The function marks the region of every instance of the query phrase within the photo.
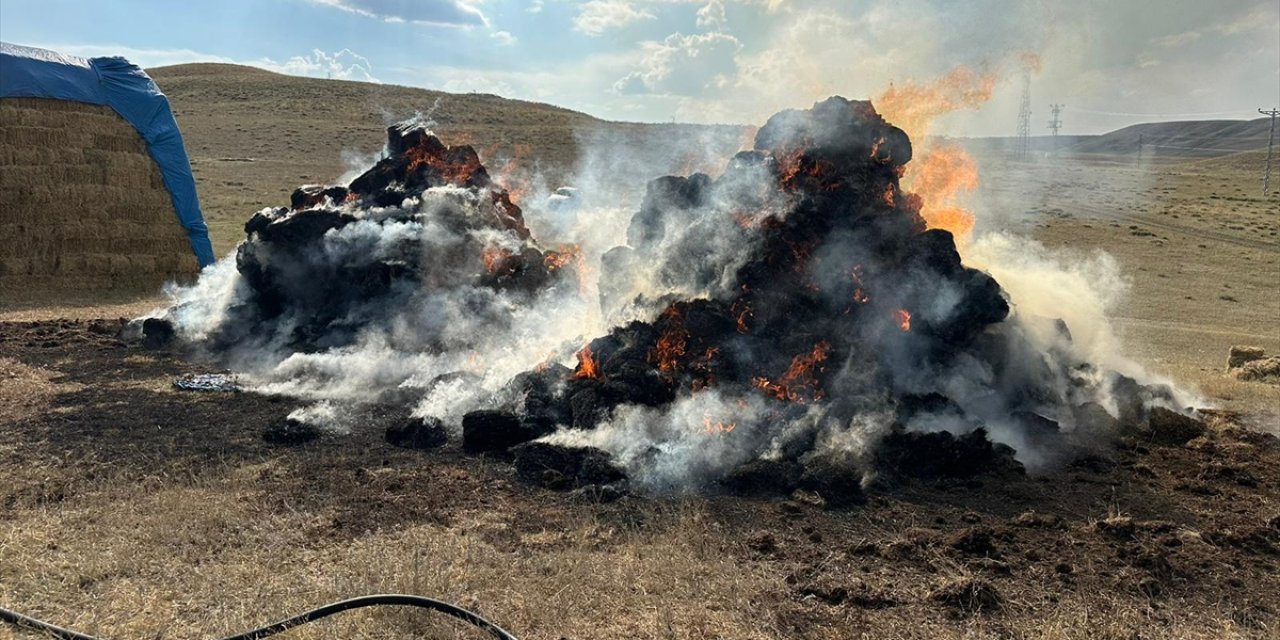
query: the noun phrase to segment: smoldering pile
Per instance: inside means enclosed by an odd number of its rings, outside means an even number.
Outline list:
[[[291,207],[257,212],[245,226],[247,240],[237,248],[236,266],[247,292],[220,325],[213,339],[222,349],[234,349],[265,337],[289,350],[310,351],[349,345],[369,324],[395,315],[393,311],[422,301],[422,293],[474,286],[528,297],[574,269],[573,255],[539,250],[530,240],[521,209],[491,179],[472,146],[446,146],[422,124],[410,123],[388,128],[388,156],[346,186],[305,186],[292,193]],[[431,331],[413,331],[425,350],[453,347]],[[476,299],[471,312],[483,313],[488,300]]]
[[[925,227],[919,199],[898,186],[912,152],[908,136],[878,115],[870,103],[834,97],[807,109],[779,112],[758,131],[753,149],[736,154],[722,174],[654,179],[625,233],[627,243],[605,252],[599,262],[599,310],[615,327],[606,334],[565,349],[563,326],[574,321],[560,294],[581,291],[572,273],[585,267],[581,249],[540,250],[508,194],[493,183],[470,147],[447,147],[420,125],[390,128],[387,158],[345,187],[307,187],[295,192],[291,208],[261,212],[248,222],[233,274],[225,265],[220,286],[198,287],[167,313],[184,337],[243,364],[255,353],[273,353],[276,372],[296,354],[339,354],[389,348],[377,364],[391,372],[379,381],[429,425],[445,424],[472,452],[512,452],[522,477],[555,487],[618,482],[623,476],[653,489],[814,490],[830,502],[853,499],[873,478],[963,476],[1043,464],[1110,441],[1120,424],[1140,424],[1151,406],[1174,404],[1174,393],[1092,365],[1079,355],[1063,322],[1020,315],[992,276],[964,265],[950,232]],[[483,360],[479,374],[467,355],[514,352],[509,343],[532,340],[545,355]],[[341,367],[312,358],[285,371],[298,378],[345,375]],[[484,345],[471,328],[493,325]]]

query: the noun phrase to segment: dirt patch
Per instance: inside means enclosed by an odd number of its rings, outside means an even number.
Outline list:
[[[857,504],[835,509],[800,492],[775,499],[715,495],[680,497],[546,491],[521,482],[516,464],[463,452],[456,434],[443,446],[419,451],[386,442],[387,429],[403,423],[401,412],[373,410],[350,435],[327,434],[287,448],[264,442],[262,432],[299,406],[292,400],[248,394],[155,391],[179,375],[211,371],[209,366],[166,351],[146,351],[90,329],[90,322],[0,323],[0,363],[42,390],[46,409],[4,418],[0,478],[1,602],[69,625],[116,637],[227,635],[323,601],[378,591],[414,591],[467,604],[526,638],[791,638],[1016,636],[1029,638],[1130,637],[1219,638],[1226,624],[1248,636],[1266,637],[1280,622],[1271,594],[1280,591],[1280,447],[1275,438],[1241,428],[1232,413],[1212,414],[1206,432],[1182,445],[1154,446],[1137,437],[1099,460],[1035,476],[902,478]],[[335,621],[328,631],[345,638],[376,632],[448,636],[459,629],[422,616],[380,613]],[[539,462],[567,478],[581,473],[582,459]]]

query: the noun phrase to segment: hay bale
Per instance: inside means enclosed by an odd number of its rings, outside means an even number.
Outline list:
[[[1265,357],[1265,350],[1261,347],[1238,345],[1232,345],[1229,350],[1229,355],[1227,365],[1228,370],[1236,369],[1251,361],[1257,360]]]
[[[1233,374],[1238,380],[1246,381],[1280,382],[1280,356],[1268,356],[1259,359],[1248,361],[1241,366],[1233,370]]]
[[[137,131],[108,107],[59,100],[0,98],[0,291],[67,293],[89,290],[152,291],[168,280],[189,280],[198,270],[185,233],[177,219],[162,176]]]

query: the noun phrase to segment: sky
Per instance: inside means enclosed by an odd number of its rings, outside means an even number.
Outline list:
[[[475,91],[556,104],[611,120],[759,124],[779,108],[805,107],[832,94],[858,98],[877,97],[890,87],[928,86],[938,77],[985,82],[987,91],[934,121],[931,132],[959,136],[1014,135],[1025,75],[1030,78],[1033,133],[1048,133],[1049,104],[1063,104],[1062,133],[1100,133],[1141,121],[1250,118],[1280,102],[1280,1],[1274,0],[600,0],[235,0],[181,2],[145,0],[3,0],[0,4],[0,40],[82,56],[123,55],[145,67],[203,61],[247,64],[289,74],[391,83],[457,92]]]

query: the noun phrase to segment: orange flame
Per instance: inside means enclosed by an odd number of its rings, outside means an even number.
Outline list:
[[[963,65],[958,65],[942,76],[929,83],[920,83],[910,80],[891,86],[872,100],[876,110],[890,122],[907,132],[913,141],[925,141],[931,122],[938,116],[962,108],[977,109],[992,98],[998,75],[992,72],[978,73]]]
[[[708,416],[703,417],[704,430],[708,433],[712,433],[727,434],[732,432],[736,427],[736,423],[728,423],[720,421],[714,421]]]
[[[827,359],[830,346],[826,341],[820,341],[810,353],[797,355],[786,372],[774,383],[764,377],[753,378],[753,383],[759,388],[784,401],[798,402],[803,403],[809,400],[819,400],[826,396],[815,374],[826,370],[820,365]]]
[[[507,191],[511,200],[518,204],[523,197],[532,190],[532,183],[524,166],[524,160],[532,151],[532,147],[527,144],[516,144],[511,146],[511,155],[503,161],[494,162],[497,176],[496,182]],[[498,155],[496,146],[483,156],[488,157]]]
[[[688,331],[684,326],[677,306],[671,305],[663,312],[662,317],[667,322],[667,327],[648,356],[649,362],[656,363],[661,374],[669,378],[675,374],[679,366],[679,361],[686,354],[687,341],[690,336]]]
[[[904,187],[919,196],[920,213],[929,228],[946,229],[962,241],[972,230],[975,221],[972,213],[956,204],[956,198],[960,193],[974,190],[978,183],[977,165],[961,148],[950,146],[933,148],[928,133],[933,120],[943,114],[960,109],[978,109],[992,97],[997,78],[995,71],[979,73],[960,64],[932,82],[920,83],[911,80],[891,86],[873,101],[878,111],[888,120],[908,133],[917,144],[916,158],[908,165]],[[1024,54],[1024,66],[1038,65],[1038,59]]]
[[[454,184],[466,184],[476,172],[483,169],[478,154],[464,145],[444,146],[437,148],[424,144],[405,150],[410,162],[407,170],[412,173],[425,165],[435,170],[447,181]]]
[[[548,270],[553,271],[561,268],[570,263],[578,263],[582,261],[582,253],[580,248],[576,245],[569,244],[556,247],[556,249],[547,251],[544,255],[544,264]]]
[[[574,378],[601,380],[602,377],[592,351],[588,342],[577,354],[578,363],[573,374]]]
[[[898,309],[895,313],[897,323],[900,329],[905,332],[909,332],[911,328],[911,318],[912,316],[910,312],[904,309]]]
[[[975,223],[975,217],[971,211],[958,205],[957,200],[961,194],[974,191],[979,183],[977,164],[967,152],[954,145],[939,145],[931,148],[914,161],[906,180],[909,189],[922,200],[920,213],[929,228],[948,230],[959,239],[964,239],[971,233]]]
[[[513,255],[509,250],[499,247],[487,247],[483,250],[482,257],[485,270],[489,273],[496,273],[503,269],[507,259]]]

